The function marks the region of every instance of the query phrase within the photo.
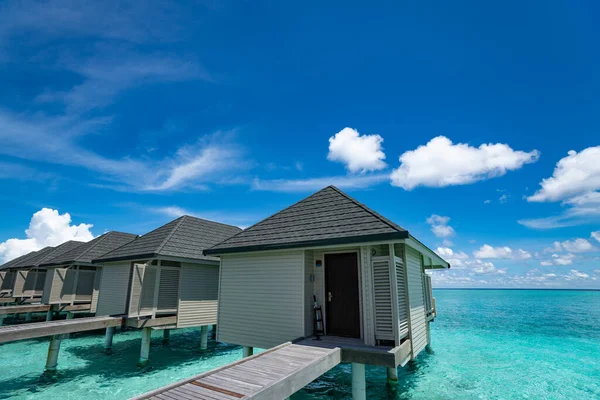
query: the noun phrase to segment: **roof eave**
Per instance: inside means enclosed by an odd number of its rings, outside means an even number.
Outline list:
[[[145,254],[137,254],[117,257],[113,257],[101,258],[92,260],[92,264],[99,264],[108,262],[125,261],[129,261],[145,259],[156,258],[159,256],[155,253],[147,253]]]
[[[261,245],[245,246],[225,248],[215,248],[203,250],[204,255],[219,255],[236,253],[277,250],[323,246],[362,243],[379,241],[400,240],[409,238],[409,231],[400,231],[383,234],[367,235],[314,240],[286,243],[266,245]]]

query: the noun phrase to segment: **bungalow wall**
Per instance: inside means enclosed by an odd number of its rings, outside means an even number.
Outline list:
[[[406,259],[408,283],[408,290],[410,310],[411,341],[412,347],[413,359],[424,349],[428,342],[427,324],[425,310],[425,296],[424,292],[422,256],[419,252],[407,246],[406,251]]]
[[[183,263],[181,270],[181,278],[179,284],[179,297],[178,301],[177,328],[196,326],[203,326],[217,324],[218,287],[219,281],[219,265],[211,265]]]
[[[269,348],[282,343],[305,336],[305,325],[307,317],[304,309],[308,303],[305,298],[304,281],[305,254],[300,250],[226,255],[221,256],[221,272],[219,288],[218,335],[219,341],[261,348]]]
[[[96,316],[121,315],[126,314],[126,310],[128,298],[130,277],[132,269],[130,261],[103,265],[102,276],[99,291],[96,312]]]
[[[12,294],[14,283],[16,273],[13,271],[4,271],[0,273],[0,294],[8,295]]]
[[[72,267],[52,268],[48,269],[46,276],[42,297],[42,303],[47,304],[63,304],[91,303],[93,298],[96,273],[96,268],[77,266]]]

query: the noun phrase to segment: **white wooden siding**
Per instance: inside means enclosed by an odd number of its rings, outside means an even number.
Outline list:
[[[314,302],[313,298],[314,292],[314,252],[309,250],[304,251],[304,302],[305,300],[304,309],[304,336],[308,337],[314,334]]]
[[[399,338],[401,339],[408,335],[409,326],[408,319],[408,294],[406,290],[406,283],[404,265],[400,258],[396,257],[395,260],[395,267],[397,287],[398,316],[398,322]]]
[[[179,284],[179,299],[177,307],[177,328],[185,327],[213,325],[217,323],[217,310],[219,267],[215,265],[195,264],[185,263],[181,265]]]
[[[78,278],[77,282],[77,286],[75,290],[75,301],[91,301],[92,299],[94,285],[95,271],[93,270],[84,270],[80,269]]]
[[[143,274],[141,293],[141,298],[139,301],[140,312],[138,313],[141,315],[153,315],[154,311],[154,298],[156,285],[156,281],[158,270],[157,266],[146,265]],[[134,271],[134,277],[138,277]],[[132,311],[130,308],[130,315],[132,315]],[[133,281],[137,283],[137,279]],[[135,300],[131,302],[134,304]]]
[[[78,275],[76,268],[65,268],[63,274],[63,279],[62,288],[60,291],[60,304],[72,304],[74,299],[73,300],[73,295],[76,289],[75,286],[78,280],[77,273]]]
[[[128,316],[132,317],[136,317],[140,315],[141,302],[141,298],[143,286],[143,280],[145,272],[146,264],[134,264],[132,271],[131,284],[129,296],[129,303]]]
[[[28,271],[16,271],[13,289],[13,297],[23,297],[24,293],[24,287],[25,283],[28,273]]]
[[[128,292],[131,268],[129,263],[124,263],[115,265],[104,265],[102,275],[96,312],[96,316],[115,315],[126,314],[126,307],[128,296]]]
[[[43,304],[51,304],[50,301],[51,294],[52,290],[53,281],[55,274],[55,269],[49,269],[46,274],[44,285],[44,288],[41,300],[42,305]]]
[[[166,267],[160,267],[159,288],[157,302],[157,311],[173,311],[177,310],[179,293],[180,275],[180,268]],[[213,290],[217,291],[218,281],[218,267],[214,281],[215,289]]]
[[[371,259],[373,274],[374,300],[375,310],[375,336],[376,340],[395,340],[394,331],[394,326],[392,308],[392,291],[390,279],[390,256],[382,256],[380,257],[372,257]]]
[[[94,279],[94,286],[92,296],[90,312],[95,313],[97,309],[98,300],[101,281],[102,275],[102,268],[97,268],[96,271]]]
[[[304,292],[302,288],[304,265],[304,252],[293,251],[221,256],[221,268],[218,319],[218,340],[235,344],[263,348],[268,348],[304,336]]]
[[[422,267],[422,260],[421,255],[418,251],[406,246],[406,256],[410,314],[412,357],[416,358],[419,353],[424,349],[427,344],[427,330],[425,314],[424,294],[422,276],[423,272]]]

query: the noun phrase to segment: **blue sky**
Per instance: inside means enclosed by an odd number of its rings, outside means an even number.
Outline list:
[[[85,240],[111,229],[142,234],[184,213],[246,227],[331,183],[398,223],[453,263],[453,270],[435,276],[436,286],[513,287],[600,287],[600,92],[598,43],[600,32],[592,17],[600,11],[595,2],[504,2],[500,4],[469,2],[361,5],[357,3],[221,2],[88,2],[64,0],[46,2],[5,0],[0,7],[0,227],[0,257],[5,259],[26,251],[74,237]]]

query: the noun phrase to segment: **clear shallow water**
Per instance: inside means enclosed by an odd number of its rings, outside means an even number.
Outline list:
[[[600,399],[600,292],[476,290],[436,290],[435,294],[439,315],[432,327],[432,354],[424,354],[400,371],[398,386],[387,386],[384,368],[367,367],[367,395],[371,399]],[[78,334],[62,343],[58,373],[54,376],[42,375],[48,343],[47,339],[33,340],[0,345],[0,398],[38,399],[59,397],[63,399],[124,399],[239,359],[241,355],[241,348],[210,342],[209,352],[199,352],[199,330],[172,331],[169,345],[163,346],[161,332],[153,332],[150,367],[140,370],[135,366],[139,353],[139,332],[134,331],[115,334],[113,355],[107,356],[102,352],[103,336],[96,334]],[[294,396],[293,400],[330,398],[346,399],[351,397],[351,379],[349,365],[340,365]]]

